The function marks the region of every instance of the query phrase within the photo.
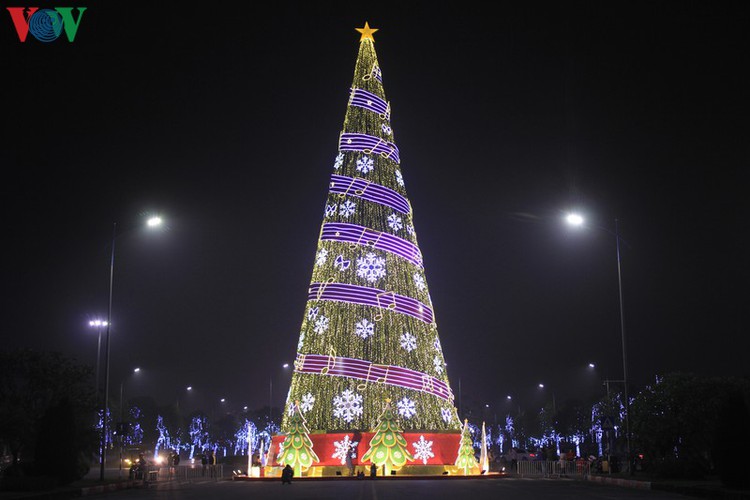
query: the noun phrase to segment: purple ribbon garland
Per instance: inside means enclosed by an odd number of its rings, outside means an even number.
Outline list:
[[[357,133],[341,133],[339,143],[339,151],[351,151],[364,152],[367,154],[379,154],[384,158],[391,158],[395,163],[400,164],[400,160],[399,151],[396,145],[378,137]]]
[[[338,301],[372,306],[382,309],[389,309],[401,314],[405,314],[413,317],[428,324],[432,324],[434,319],[433,312],[431,308],[415,299],[394,293],[374,288],[343,283],[329,282],[313,282],[308,289],[308,300]],[[373,320],[378,321],[384,316],[379,311]]]
[[[376,95],[362,89],[354,88],[351,90],[349,104],[355,106],[360,107],[371,111],[380,115],[385,120],[390,120],[390,107],[388,103]]]
[[[338,194],[342,196],[348,195],[355,196],[386,206],[405,214],[410,214],[410,205],[406,199],[395,191],[381,185],[373,183],[363,178],[355,178],[333,174],[331,177],[330,192]]]
[[[384,250],[399,256],[420,267],[423,267],[423,259],[419,248],[415,245],[399,237],[387,233],[379,232],[356,224],[328,222],[323,224],[320,239],[332,241],[347,242],[353,247],[353,245],[368,245],[376,249]]]
[[[429,393],[448,401],[453,401],[454,396],[449,386],[440,379],[418,371],[394,365],[382,365],[359,359],[316,354],[298,354],[294,364],[295,372],[347,377],[365,381],[365,383],[381,383]]]

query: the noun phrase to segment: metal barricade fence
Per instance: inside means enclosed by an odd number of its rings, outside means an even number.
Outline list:
[[[195,481],[218,480],[224,478],[224,464],[218,464],[212,467],[208,466],[204,467],[200,465],[187,464],[173,467],[162,467],[151,469],[147,480],[152,482],[156,481],[160,482],[173,480],[186,481],[190,482]]]
[[[554,461],[532,461],[522,460],[517,462],[517,472],[520,477],[530,476],[537,477],[584,477],[589,475],[590,471],[590,463],[586,460]]]

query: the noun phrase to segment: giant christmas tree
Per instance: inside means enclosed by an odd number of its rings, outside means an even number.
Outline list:
[[[386,400],[390,402],[404,432],[443,433],[452,435],[445,456],[452,456],[448,463],[440,452],[433,463],[453,464],[461,425],[450,387],[411,209],[406,193],[399,152],[391,125],[391,107],[386,98],[372,34],[376,31],[366,24],[361,29],[360,45],[342,131],[339,136],[337,153],[335,157],[299,340],[293,376],[282,423],[282,432],[290,432],[293,406],[296,400],[312,433],[325,433],[337,439],[356,432],[368,432],[376,426]],[[319,453],[323,462],[329,453]],[[361,443],[360,456],[366,451]]]

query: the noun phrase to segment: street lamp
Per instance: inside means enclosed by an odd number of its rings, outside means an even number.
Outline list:
[[[113,302],[113,287],[115,252],[115,243],[117,235],[117,223],[115,222],[112,230],[109,281],[109,287],[108,310],[106,325],[105,364],[105,391],[102,412],[102,420],[100,466],[100,481],[104,480],[106,453],[108,442],[108,422],[109,406],[108,402],[109,396],[109,369],[111,346],[112,306]],[[157,227],[163,222],[160,217],[152,217],[147,220],[147,225],[152,228]]]
[[[619,231],[618,219],[614,218],[614,232],[604,227],[596,226],[596,227],[615,236],[618,284],[621,341],[622,347],[623,382],[625,403],[625,413],[624,417],[627,452],[628,468],[632,475],[631,458],[630,435],[629,423],[630,419],[630,406],[628,390],[627,352],[624,319],[624,306],[622,286],[621,261],[621,256],[620,245],[621,237]],[[566,221],[571,225],[577,227],[583,227],[585,221],[581,215],[575,213],[571,213],[566,216]]]
[[[552,392],[553,413],[553,414],[556,413],[556,400],[554,392]],[[538,386],[540,389],[544,389],[545,387],[546,386],[542,383],[539,383]]]
[[[124,427],[123,398],[124,386],[127,376],[121,380],[120,387],[120,401],[119,405],[120,409],[120,416],[118,424],[120,432],[124,431]],[[121,434],[119,437],[120,443],[120,451],[118,477],[121,477],[123,460],[123,447],[125,436]],[[131,374],[136,374],[140,372],[140,368],[136,366]]]

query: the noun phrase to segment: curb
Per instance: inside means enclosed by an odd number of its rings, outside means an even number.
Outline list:
[[[80,495],[83,496],[102,493],[131,488],[136,486],[136,481],[129,480],[119,482],[80,488]]]
[[[588,475],[586,480],[600,483],[633,488],[650,490],[652,489],[650,481],[642,481],[619,478],[614,478]]]

